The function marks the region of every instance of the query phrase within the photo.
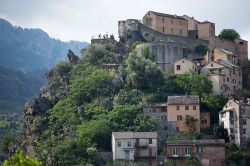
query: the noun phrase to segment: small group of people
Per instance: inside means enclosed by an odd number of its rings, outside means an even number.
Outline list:
[[[114,35],[113,34],[109,35],[107,31],[105,35],[104,33],[102,36],[101,32],[98,36],[99,37],[93,36],[92,35],[92,39],[98,39],[96,38],[101,39],[114,39]]]

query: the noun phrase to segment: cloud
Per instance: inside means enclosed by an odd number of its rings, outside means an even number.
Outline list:
[[[40,28],[46,31],[53,37],[65,40],[84,40],[89,42],[92,35],[96,34],[109,32],[117,34],[117,21],[132,18],[141,19],[146,12],[150,10],[173,14],[181,15],[186,14],[194,17],[199,20],[209,20],[216,23],[217,34],[224,28],[234,28],[248,40],[250,40],[250,36],[244,34],[249,34],[250,28],[250,23],[248,20],[249,13],[247,8],[250,6],[250,1],[246,0],[211,0],[207,1],[195,0],[143,0],[79,0],[4,0],[0,0],[0,16],[12,22],[13,24],[25,27]]]

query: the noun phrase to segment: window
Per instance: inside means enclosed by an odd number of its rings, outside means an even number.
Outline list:
[[[185,106],[185,110],[189,110],[189,106]]]
[[[246,129],[243,129],[243,134],[246,134]]]
[[[225,82],[225,78],[223,78],[223,82]]]
[[[173,35],[173,28],[171,30]]]
[[[211,67],[213,67],[213,63],[211,63]]]
[[[179,25],[180,23],[180,27],[182,25],[182,21],[180,19]]]
[[[163,27],[162,31],[165,32],[165,28]]]
[[[129,140],[127,143],[128,148],[129,147],[131,147],[131,142]]]
[[[193,110],[196,110],[196,106],[193,106]]]
[[[180,35],[182,35],[182,30],[180,30]]]
[[[181,121],[182,119],[182,115],[177,115],[177,121]]]
[[[180,110],[180,106],[176,106],[176,110]]]
[[[228,83],[230,80],[228,76],[227,79]]]
[[[232,128],[230,128],[230,133],[234,133],[234,129]]]
[[[149,144],[152,144],[152,138],[149,139]]]
[[[176,127],[176,131],[179,131],[179,127]]]
[[[239,42],[240,45],[244,45],[244,42]]]
[[[176,146],[175,148],[174,146],[172,149],[172,154],[176,156],[178,155],[177,150]]]
[[[229,70],[229,74],[231,77],[231,70]]]
[[[248,124],[247,123],[247,120],[246,119],[242,119],[243,126],[244,125]]]
[[[181,66],[179,65],[177,65],[176,68],[177,70],[181,70]]]
[[[202,153],[202,147],[200,146],[197,147],[197,152],[200,153]]]
[[[185,147],[185,156],[190,156],[190,148],[189,147]]]
[[[162,18],[162,22],[164,23],[164,18]]]
[[[121,141],[117,141],[117,146],[120,147],[121,145]]]

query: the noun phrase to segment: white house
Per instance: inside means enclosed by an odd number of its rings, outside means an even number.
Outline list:
[[[224,106],[223,110],[219,112],[219,118],[220,124],[224,126],[224,129],[226,129],[231,143],[234,143],[238,146],[244,147],[244,145],[250,137],[250,99],[246,102],[234,100],[229,100],[227,104]]]
[[[112,143],[113,161],[118,161],[116,160],[123,161],[129,163],[133,163],[139,161],[144,163],[144,165],[148,165],[152,166],[156,165],[157,161],[157,140],[158,136],[157,132],[112,132]]]
[[[183,60],[176,61],[174,64],[174,74],[182,74],[186,72],[191,71],[195,73],[198,73],[198,69],[196,65],[193,62],[186,59],[181,59]]]

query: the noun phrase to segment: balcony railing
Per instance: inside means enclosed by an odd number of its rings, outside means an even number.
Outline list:
[[[148,142],[137,142],[136,144],[135,142],[135,147],[148,147]]]

